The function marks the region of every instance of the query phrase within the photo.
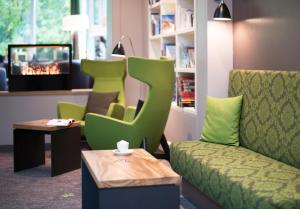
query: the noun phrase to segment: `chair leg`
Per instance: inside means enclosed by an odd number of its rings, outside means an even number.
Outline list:
[[[169,146],[167,142],[167,140],[164,134],[163,134],[161,138],[160,143],[162,147],[164,152],[165,152],[165,159],[169,161],[170,161],[170,150]]]
[[[166,139],[165,135],[163,134],[160,140],[160,143],[163,149],[164,153],[151,153],[155,158],[160,159],[164,159],[170,161],[170,149]],[[140,146],[140,148],[142,148],[149,152],[148,148],[147,139],[145,136]]]
[[[93,150],[91,148],[87,142],[86,137],[85,136],[81,136],[80,142],[81,144],[81,148],[84,150]]]

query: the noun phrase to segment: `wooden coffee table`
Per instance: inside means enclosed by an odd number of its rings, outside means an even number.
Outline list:
[[[47,134],[51,135],[51,176],[55,176],[66,172],[80,168],[80,135],[80,122],[75,122],[69,126],[63,127],[51,126],[47,125],[48,119],[23,122],[13,124],[14,132],[14,170],[15,172],[45,164],[45,139],[44,135]]]
[[[112,150],[82,151],[82,208],[119,209],[175,209],[179,209],[180,205],[179,188],[181,181],[181,177],[170,168],[155,158],[143,149],[134,149],[132,154],[127,156],[119,156],[114,154]]]

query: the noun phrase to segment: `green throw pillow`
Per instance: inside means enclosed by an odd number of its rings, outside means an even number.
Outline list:
[[[224,98],[219,98],[207,97],[206,110],[205,120],[204,125],[202,132],[201,137],[203,141],[222,144],[239,146],[239,123],[241,110],[242,100],[242,96],[236,96],[238,97]]]

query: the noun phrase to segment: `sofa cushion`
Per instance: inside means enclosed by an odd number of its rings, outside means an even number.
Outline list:
[[[201,139],[208,142],[224,144],[230,145],[234,145],[239,146],[239,124],[241,108],[242,100],[242,96],[237,97],[225,98],[219,98],[207,97],[206,108],[205,120],[204,125],[201,136]]]
[[[229,89],[229,96],[234,96],[243,95],[243,100],[240,124],[240,145],[262,154],[286,163],[294,166],[300,169],[300,72],[285,71],[241,70],[235,70],[230,72]]]
[[[241,147],[216,144],[199,141],[184,141],[171,144],[171,162],[172,168],[200,190],[215,200],[225,208],[229,209],[252,208],[270,209],[277,208],[300,208],[300,170],[296,168]]]

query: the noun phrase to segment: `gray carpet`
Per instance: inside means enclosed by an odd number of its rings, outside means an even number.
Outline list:
[[[43,208],[52,209],[77,209],[81,208],[81,171],[80,169],[54,177],[50,177],[50,152],[46,152],[46,165],[14,173],[13,170],[13,152],[0,152],[0,209],[39,209]],[[192,204],[182,197],[181,198],[181,205],[180,209],[196,209]]]

